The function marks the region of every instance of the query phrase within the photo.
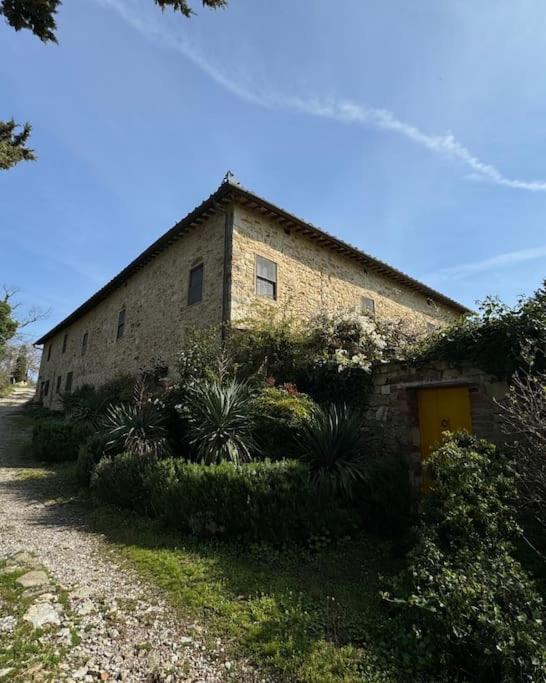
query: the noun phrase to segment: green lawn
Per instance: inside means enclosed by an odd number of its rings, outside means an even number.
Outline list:
[[[93,512],[94,524],[146,578],[162,588],[184,617],[206,628],[210,638],[220,637],[234,656],[243,655],[274,674],[275,680],[315,683],[400,680],[392,663],[384,630],[384,615],[379,596],[379,574],[388,575],[399,567],[401,551],[392,543],[366,538],[325,549],[317,553],[299,550],[278,551],[265,547],[241,549],[221,543],[199,541],[167,533],[151,521],[113,509],[99,508]]]

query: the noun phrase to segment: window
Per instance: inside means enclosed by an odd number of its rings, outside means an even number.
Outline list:
[[[63,355],[65,353],[67,348],[68,334],[65,334],[63,338],[62,351]]]
[[[124,335],[125,321],[126,313],[125,308],[124,308],[119,311],[118,317],[118,321],[116,338],[119,339],[123,337]]]
[[[61,385],[62,377],[60,374],[57,378],[56,389],[56,393],[60,393],[61,389]]]
[[[361,314],[368,314],[375,315],[375,301],[368,297],[361,297]]]
[[[50,360],[51,356],[52,347],[52,343],[50,343],[48,347],[47,360],[48,361]]]
[[[81,354],[82,356],[86,354],[88,342],[88,332],[83,333],[82,342]]]
[[[73,372],[68,372],[66,377],[65,388],[65,392],[70,393],[72,389],[73,377]]]
[[[204,265],[201,263],[190,270],[188,297],[188,306],[202,301]]]
[[[277,264],[274,262],[261,256],[256,255],[256,292],[259,296],[263,296],[271,299],[276,300],[277,296]]]
[[[44,384],[44,396],[47,396],[49,392],[49,387],[50,381],[48,380],[46,380]]]

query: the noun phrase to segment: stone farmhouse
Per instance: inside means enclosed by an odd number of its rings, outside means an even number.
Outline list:
[[[419,326],[430,329],[453,320],[469,312],[465,307],[416,280],[282,209],[241,186],[230,173],[211,196],[157,240],[101,289],[36,342],[43,350],[37,388],[38,396],[49,408],[58,405],[59,395],[84,384],[98,386],[120,373],[137,372],[159,358],[172,373],[176,356],[186,331],[196,326],[234,324],[250,315],[256,302],[304,317],[326,310],[352,309],[390,318],[404,318]]]

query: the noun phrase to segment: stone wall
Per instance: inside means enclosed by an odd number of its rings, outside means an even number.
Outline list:
[[[221,325],[223,284],[225,219],[220,213],[177,241],[134,274],[120,287],[111,293],[93,309],[49,340],[44,345],[37,388],[39,393],[41,382],[50,381],[49,394],[44,400],[44,404],[53,408],[60,406],[56,392],[57,378],[61,375],[61,391],[64,391],[67,372],[73,372],[73,388],[86,384],[99,386],[119,373],[134,373],[151,365],[156,359],[165,364],[172,375],[174,363],[186,330],[197,325]],[[201,261],[204,265],[203,297],[201,302],[188,306],[189,269]],[[126,311],[125,333],[121,339],[116,339],[118,313],[124,306]],[[85,332],[89,333],[86,353],[82,356],[82,339]],[[63,337],[68,334],[66,351],[62,353]],[[52,358],[48,361],[49,346]]]
[[[421,461],[419,419],[417,401],[417,389],[432,387],[468,386],[471,408],[472,430],[478,436],[499,444],[504,441],[496,413],[494,399],[501,399],[506,393],[507,385],[470,364],[455,366],[445,361],[434,361],[414,368],[405,363],[392,363],[381,366],[374,372],[374,380],[366,415],[366,430],[378,451],[390,454],[399,454],[406,458],[409,466],[412,481],[417,487],[421,478]]]
[[[362,296],[374,299],[376,315],[391,318],[403,317],[418,327],[426,327],[427,323],[436,325],[457,319],[460,313],[388,278],[374,272],[355,260],[321,246],[316,242],[298,233],[287,231],[278,223],[249,208],[236,206],[234,213],[231,311],[233,321],[248,317],[256,300],[256,255],[261,255],[277,263],[278,290],[276,302],[259,297],[261,301],[277,310],[284,310],[303,317],[309,317],[323,310],[353,309],[360,311]]]

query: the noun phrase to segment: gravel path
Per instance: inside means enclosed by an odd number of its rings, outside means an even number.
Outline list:
[[[67,646],[68,651],[52,679],[45,670],[29,671],[23,680],[92,681],[101,680],[148,681],[155,683],[173,681],[259,681],[259,676],[244,664],[227,661],[220,643],[213,649],[201,642],[204,633],[198,625],[181,623],[158,594],[132,572],[117,564],[105,540],[87,529],[85,506],[75,501],[62,501],[63,492],[53,471],[41,477],[39,469],[21,453],[29,437],[29,427],[22,427],[16,415],[33,394],[29,389],[19,389],[10,398],[0,399],[0,559],[27,569],[45,568],[50,577],[49,584],[28,589],[36,595],[31,616],[47,619],[48,609],[51,621],[45,632]],[[68,605],[56,596],[67,590]],[[3,680],[9,680],[9,673],[5,671]]]

